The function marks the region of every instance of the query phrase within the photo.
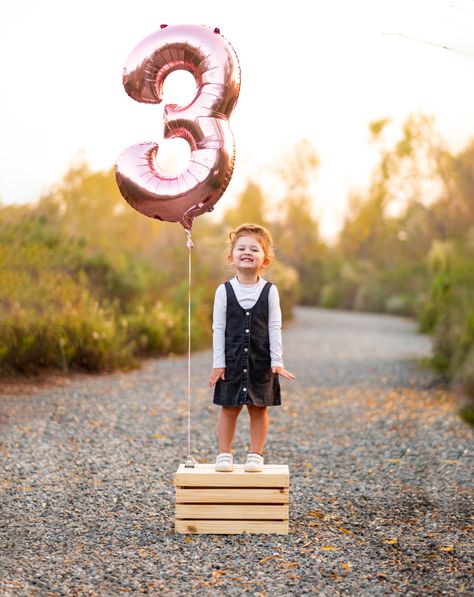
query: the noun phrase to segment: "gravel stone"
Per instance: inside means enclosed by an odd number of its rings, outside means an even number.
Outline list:
[[[0,384],[0,452],[3,463],[0,481],[0,595],[180,595],[184,594],[215,595],[449,595],[472,594],[473,431],[457,416],[458,400],[438,376],[422,365],[431,352],[431,339],[416,332],[416,323],[401,317],[298,307],[295,318],[284,330],[285,366],[298,377],[295,383],[282,379],[282,406],[270,408],[270,428],[265,454],[266,463],[288,463],[290,470],[290,535],[179,535],[174,532],[174,473],[187,454],[187,357],[145,360],[141,370],[103,375],[52,375],[45,380]],[[207,382],[211,366],[211,352],[203,351],[192,355],[192,454],[199,462],[213,461],[216,454],[217,414]],[[248,415],[242,410],[234,443],[234,461],[243,462],[249,446]]]

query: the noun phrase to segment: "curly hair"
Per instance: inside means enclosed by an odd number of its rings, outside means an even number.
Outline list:
[[[240,225],[229,233],[230,244],[229,253],[231,255],[237,241],[240,236],[255,236],[261,245],[265,255],[265,258],[269,258],[273,257],[274,253],[273,240],[270,232],[263,226],[251,223],[246,223]]]

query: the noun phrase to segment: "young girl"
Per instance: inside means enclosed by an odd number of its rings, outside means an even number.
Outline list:
[[[278,292],[276,286],[260,277],[262,270],[269,265],[272,254],[272,239],[268,229],[254,224],[243,224],[230,233],[230,249],[227,259],[237,272],[234,278],[218,287],[215,294],[213,317],[213,367],[209,380],[209,387],[215,386],[213,403],[222,406],[218,424],[218,444],[219,454],[216,459],[215,470],[225,472],[234,470],[231,448],[237,420],[244,404],[249,411],[251,444],[244,470],[248,472],[263,471],[263,451],[268,429],[268,417],[267,406],[281,405],[279,375],[291,380],[296,379],[293,374],[285,370],[282,359],[281,314]]]

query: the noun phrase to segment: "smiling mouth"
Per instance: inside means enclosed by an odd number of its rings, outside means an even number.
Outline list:
[[[249,258],[242,258],[241,261],[253,262],[253,260]]]

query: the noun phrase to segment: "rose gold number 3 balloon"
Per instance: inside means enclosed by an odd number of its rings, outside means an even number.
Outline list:
[[[176,176],[168,175],[160,169],[156,161],[158,145],[152,142],[131,146],[119,156],[115,169],[117,183],[122,195],[131,206],[146,216],[172,222],[179,222],[190,232],[194,218],[211,209],[224,192],[232,175],[235,157],[234,143],[228,120],[237,101],[240,88],[240,72],[238,59],[232,47],[220,34],[219,30],[197,25],[162,26],[161,29],[143,40],[131,53],[124,68],[123,82],[126,92],[135,100],[145,103],[161,103],[164,80],[170,72],[180,69],[187,70],[194,76],[197,84],[197,94],[188,106],[166,105],[164,111],[164,135],[165,139],[182,138],[189,143],[191,150],[190,162],[185,170]]]

